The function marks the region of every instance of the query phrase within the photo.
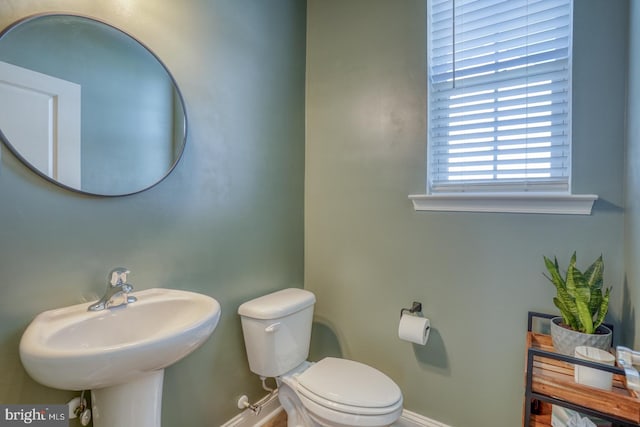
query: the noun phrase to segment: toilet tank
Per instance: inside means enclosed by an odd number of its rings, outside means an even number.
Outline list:
[[[241,317],[241,322],[250,370],[263,377],[277,377],[296,367],[306,360],[308,356],[315,298],[314,294],[306,290],[295,288],[291,288],[275,292],[243,303],[238,309],[238,313]]]

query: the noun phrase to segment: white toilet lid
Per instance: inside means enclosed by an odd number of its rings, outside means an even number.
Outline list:
[[[403,398],[398,386],[387,376],[381,372],[365,364],[349,360],[328,357],[316,363],[299,375],[297,379],[300,390],[309,398],[313,397],[308,393],[304,393],[305,390],[326,400],[339,404],[364,408],[383,408],[395,405]]]

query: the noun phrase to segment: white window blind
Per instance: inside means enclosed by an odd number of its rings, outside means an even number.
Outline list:
[[[466,191],[476,192],[489,191],[551,191],[568,192],[570,183],[570,132],[571,20],[572,0],[431,0],[429,8],[429,103],[428,168],[430,193]]]

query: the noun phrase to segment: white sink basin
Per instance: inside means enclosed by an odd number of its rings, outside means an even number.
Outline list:
[[[20,356],[24,367],[33,379],[46,386],[69,390],[92,390],[94,427],[120,426],[159,427],[164,369],[191,353],[211,335],[220,318],[220,305],[214,298],[198,293],[178,290],[155,288],[132,293],[138,300],[119,307],[96,311],[87,311],[88,303],[47,311],[37,315],[25,331],[20,342]]]
[[[206,295],[185,291],[157,288],[132,293],[138,300],[125,306],[93,312],[87,311],[88,303],[43,312],[36,317],[24,332],[20,344],[20,355],[23,365],[32,378],[40,383],[54,388],[70,390],[86,390],[106,387],[130,381],[136,377],[151,371],[165,368],[189,354],[209,337],[217,325],[220,315],[220,306],[216,300]]]

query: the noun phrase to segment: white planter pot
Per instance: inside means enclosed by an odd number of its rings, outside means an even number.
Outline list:
[[[551,326],[550,330],[554,348],[560,353],[570,356],[574,356],[574,351],[576,346],[586,346],[595,347],[607,351],[611,348],[612,338],[612,331],[604,325],[599,326],[594,334],[587,334],[579,332],[560,326],[562,322],[562,317],[554,317],[550,323]]]

